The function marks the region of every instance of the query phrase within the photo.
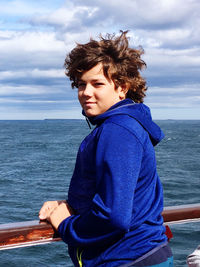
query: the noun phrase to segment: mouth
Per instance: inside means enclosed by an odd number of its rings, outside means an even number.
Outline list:
[[[97,103],[92,101],[88,101],[84,103],[84,106],[88,107],[86,106],[91,106],[96,104]]]

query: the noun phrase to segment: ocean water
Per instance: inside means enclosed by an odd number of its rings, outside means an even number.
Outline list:
[[[62,199],[66,198],[70,179],[72,174],[78,148],[81,141],[90,131],[87,124],[84,120],[46,120],[42,121],[0,121],[0,223],[18,222],[22,221],[37,220],[39,210],[44,201],[49,200]],[[167,120],[165,121],[157,121],[165,133],[165,138],[156,148],[157,161],[158,171],[164,187],[164,198],[165,206],[169,206],[196,203],[200,203],[200,121],[181,121]],[[68,267],[73,266],[67,253],[67,246],[62,242],[32,247],[0,251],[0,266],[15,266],[19,267],[28,266],[57,266],[64,266]],[[200,223],[189,223],[185,224],[174,225],[171,227],[174,237],[170,243],[174,254],[174,267],[186,266],[186,256],[193,251],[200,242]]]

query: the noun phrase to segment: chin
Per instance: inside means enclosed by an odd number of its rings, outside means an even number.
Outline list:
[[[89,109],[87,110],[84,109],[84,111],[87,117],[93,117],[99,115],[98,112],[93,111]]]
[[[85,112],[86,116],[89,117],[93,117],[98,115],[100,114],[97,114],[89,112]]]

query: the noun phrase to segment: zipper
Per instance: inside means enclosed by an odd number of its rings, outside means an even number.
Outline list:
[[[91,126],[88,118],[86,116],[86,120],[89,127],[91,130]]]

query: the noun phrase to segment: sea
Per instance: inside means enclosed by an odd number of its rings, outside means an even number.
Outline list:
[[[72,175],[78,148],[82,139],[91,132],[85,120],[54,120],[49,119],[37,121],[0,121],[0,224],[15,222],[38,220],[38,213],[44,201],[62,199],[66,199],[70,180]],[[195,203],[200,203],[200,120],[161,120],[155,122],[161,127],[165,134],[165,137],[161,143],[155,147],[157,159],[157,166],[164,190],[164,207],[171,206]],[[0,267],[15,267],[23,267],[42,266],[55,267],[64,266],[69,267],[73,266],[67,252],[67,245],[61,241],[50,244],[0,251]],[[186,266],[186,258],[200,243],[200,222],[194,223],[179,224],[171,226],[173,237],[170,243],[174,256],[174,266],[179,267]]]

